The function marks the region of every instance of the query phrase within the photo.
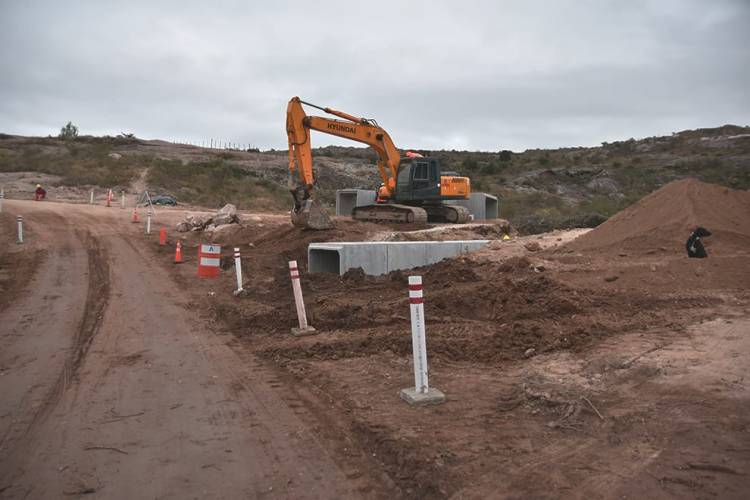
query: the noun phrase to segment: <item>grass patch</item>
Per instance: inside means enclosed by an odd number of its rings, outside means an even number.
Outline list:
[[[141,156],[125,155],[118,159],[109,157],[115,143],[105,141],[60,141],[56,139],[35,138],[33,142],[29,142],[18,150],[4,150],[0,152],[0,171],[9,172],[31,171],[45,173],[61,177],[59,184],[67,186],[94,185],[119,189],[127,187],[137,176],[150,160]]]
[[[193,162],[185,164],[179,161],[158,159],[153,161],[146,180],[152,191],[172,195],[179,201],[192,203],[208,207],[219,207],[230,202],[240,209],[285,209],[290,205],[288,192],[272,181],[258,177],[242,168],[229,164],[223,158],[207,162]]]

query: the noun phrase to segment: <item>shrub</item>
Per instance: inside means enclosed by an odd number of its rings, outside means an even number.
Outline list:
[[[61,128],[58,138],[65,139],[67,140],[76,138],[78,135],[78,128],[69,121],[65,126]]]

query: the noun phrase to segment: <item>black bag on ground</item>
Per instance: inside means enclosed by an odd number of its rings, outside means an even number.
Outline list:
[[[702,227],[697,227],[690,235],[686,243],[686,249],[689,257],[694,258],[706,258],[708,255],[700,239],[702,237],[707,237],[711,235],[711,232]]]

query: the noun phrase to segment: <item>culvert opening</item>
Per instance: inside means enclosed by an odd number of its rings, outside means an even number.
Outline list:
[[[309,272],[325,272],[329,273],[342,274],[341,270],[340,253],[338,249],[310,248],[309,251],[308,260]]]

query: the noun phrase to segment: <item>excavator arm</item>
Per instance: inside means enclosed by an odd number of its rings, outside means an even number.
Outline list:
[[[289,187],[295,199],[295,208],[303,201],[311,198],[315,180],[312,165],[310,130],[314,130],[365,144],[373,148],[378,156],[377,166],[384,185],[386,195],[390,195],[395,188],[400,160],[399,152],[387,132],[377,125],[376,121],[361,118],[329,108],[323,108],[303,101],[295,96],[289,102],[287,110],[287,131],[289,147]],[[316,108],[343,119],[339,120],[322,117],[305,115],[303,104]],[[296,182],[294,174],[297,170],[301,186]]]

